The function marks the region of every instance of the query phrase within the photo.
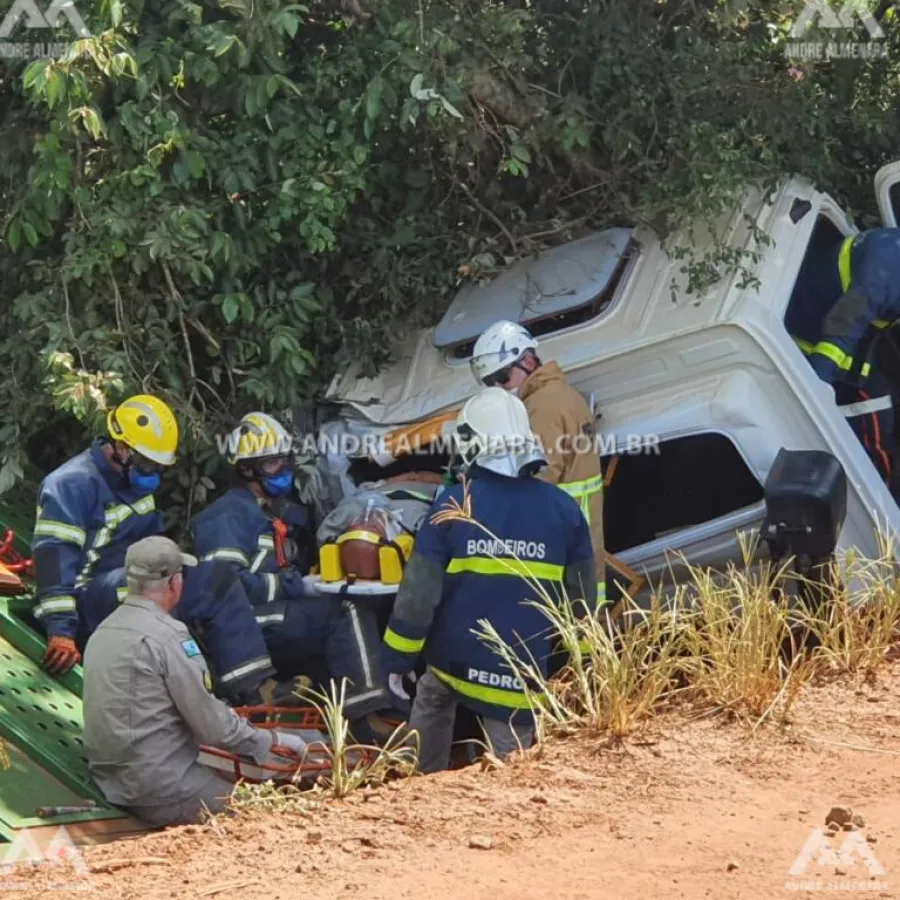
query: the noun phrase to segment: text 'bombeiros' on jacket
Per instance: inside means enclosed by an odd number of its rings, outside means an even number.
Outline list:
[[[533,660],[545,676],[553,644],[549,619],[534,603],[542,602],[538,584],[553,604],[573,603],[584,612],[596,609],[596,580],[590,530],[577,502],[554,486],[536,478],[507,478],[480,470],[464,484],[451,486],[436,499],[430,516],[417,534],[414,552],[408,564],[384,638],[384,662],[387,672],[402,674],[413,670],[421,654],[435,675],[454,690],[462,704],[487,717],[526,723],[531,702],[517,673],[475,633],[483,631],[480,620],[488,620],[503,641],[523,663]],[[468,518],[451,515],[454,509],[466,511]]]

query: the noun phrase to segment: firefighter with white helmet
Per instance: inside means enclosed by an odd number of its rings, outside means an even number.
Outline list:
[[[190,522],[195,551],[201,560],[226,560],[242,581],[279,676],[292,679],[307,675],[310,658],[324,657],[328,678],[349,678],[345,709],[358,740],[372,740],[389,735],[393,729],[377,714],[390,708],[389,695],[377,669],[378,635],[374,613],[344,597],[319,595],[306,587],[296,564],[296,548],[286,537],[289,530],[281,509],[293,485],[294,473],[290,434],[277,419],[261,411],[246,414],[231,436],[227,457],[235,472],[235,485]],[[292,682],[275,683],[270,680],[260,685],[260,699],[270,703],[291,695]]]
[[[486,329],[476,341],[470,363],[475,378],[484,386],[497,386],[519,397],[527,409],[532,429],[539,438],[549,464],[539,476],[561,488],[578,502],[590,527],[596,564],[598,600],[603,603],[606,597],[603,519],[603,477],[595,438],[594,419],[584,398],[570,386],[563,371],[555,361],[543,363],[537,353],[538,343],[526,328],[513,321],[498,321]]]
[[[420,734],[419,768],[430,773],[448,766],[456,708],[461,703],[479,716],[495,754],[501,757],[532,740],[533,719],[524,685],[503,659],[477,636],[479,621],[486,618],[525,665],[533,661],[546,676],[552,641],[546,616],[533,604],[541,598],[536,585],[557,604],[570,603],[583,615],[596,609],[595,569],[589,528],[575,500],[535,476],[545,462],[537,446],[523,402],[494,386],[471,398],[458,417],[455,438],[465,481],[448,487],[432,505],[432,515],[419,530],[384,638],[384,665],[391,681],[412,672],[422,656],[428,668],[418,681],[409,726]]]
[[[108,434],[46,476],[41,485],[32,543],[36,585],[33,613],[49,637],[43,663],[53,674],[62,674],[81,662],[80,646],[124,595],[124,556],[129,545],[145,537],[162,533],[163,523],[154,498],[163,469],[174,464],[179,438],[178,424],[171,408],[158,396],[134,395],[109,411],[107,421]]]

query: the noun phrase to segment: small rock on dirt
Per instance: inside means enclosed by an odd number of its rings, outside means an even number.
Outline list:
[[[871,844],[877,843],[877,837],[874,835],[869,835],[866,837],[866,841]]]
[[[852,808],[837,806],[832,808],[826,816],[824,824],[829,825],[833,823],[840,827],[852,821],[853,813]]]
[[[548,802],[546,797],[538,794],[531,797],[531,802],[542,804],[547,804]]]
[[[863,817],[859,814],[855,814],[852,818],[851,822],[859,828],[865,827],[865,821]]]
[[[857,830],[857,826],[852,822],[847,822],[842,825],[842,831],[849,832]]]
[[[490,850],[493,845],[492,840],[490,837],[479,835],[473,835],[469,837],[468,846],[473,849]]]
[[[739,864],[733,861],[729,861],[727,865],[727,871],[731,872],[739,869],[740,868]]]
[[[323,835],[321,831],[313,830],[307,832],[306,837],[307,841],[311,843],[318,843],[322,841]]]

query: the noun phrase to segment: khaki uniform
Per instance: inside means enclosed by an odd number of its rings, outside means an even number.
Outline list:
[[[539,476],[563,489],[579,503],[590,527],[596,564],[599,602],[605,602],[605,561],[603,527],[603,481],[593,419],[585,399],[569,385],[563,372],[554,360],[542,365],[528,376],[520,387],[518,395],[528,411],[532,429],[539,438],[549,465],[540,471]]]
[[[254,728],[208,691],[209,675],[204,659],[185,625],[164,612],[150,599],[130,596],[100,624],[87,643],[84,659],[84,745],[91,775],[109,803],[125,807],[151,825],[167,825],[192,820],[203,801],[215,812],[221,810],[232,787],[198,762],[198,745],[206,744],[262,761],[271,749],[272,737],[265,731]]]

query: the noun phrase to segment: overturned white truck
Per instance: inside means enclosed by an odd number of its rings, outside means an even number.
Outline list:
[[[749,192],[742,207],[713,227],[735,249],[753,249],[759,256],[747,265],[757,283],[749,286],[741,274],[726,277],[700,295],[688,293],[682,263],[669,257],[652,232],[611,228],[516,264],[489,284],[462,289],[437,327],[420,333],[399,350],[397,362],[373,380],[349,370],[335,378],[328,393],[333,415],[320,432],[333,452],[318,462],[332,484],[332,503],[360,482],[446,465],[445,444],[431,442],[446,432],[462,403],[478,389],[468,364],[474,340],[483,328],[500,317],[521,321],[539,337],[541,358],[558,360],[573,385],[594,403],[606,478],[605,531],[608,551],[654,584],[663,576],[680,578],[674,558],[682,554],[694,564],[718,567],[742,559],[738,533],[758,529],[764,516],[763,486],[779,448],[827,450],[840,460],[849,482],[847,514],[837,546],[875,556],[879,551],[877,531],[894,535],[900,525],[900,510],[835,404],[831,389],[818,379],[783,325],[804,255],[819,242],[857,230],[834,200],[799,176],[785,181],[774,195]],[[900,162],[878,172],[874,186],[885,225],[897,224],[892,201],[900,201]],[[354,453],[340,453],[341,436],[369,437]],[[693,239],[693,250],[701,255],[712,245],[710,233]],[[755,244],[752,224],[772,241]],[[411,457],[409,446],[423,448]]]

